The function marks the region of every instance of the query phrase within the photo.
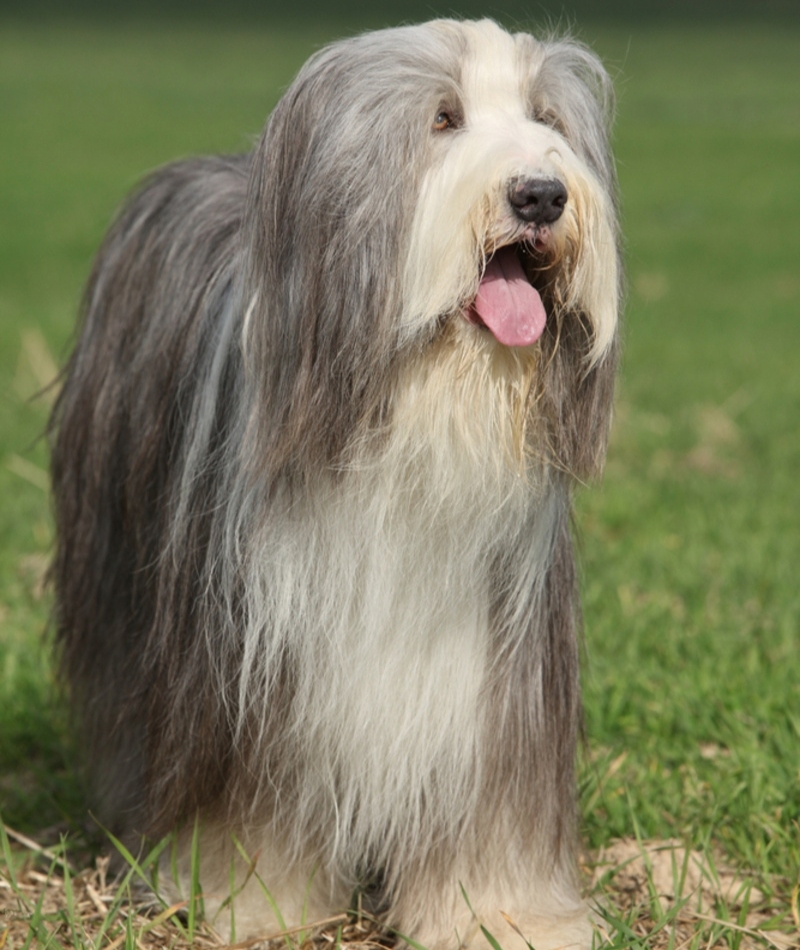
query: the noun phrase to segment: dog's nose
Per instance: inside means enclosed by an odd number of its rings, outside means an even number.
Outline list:
[[[562,215],[567,199],[567,190],[559,179],[522,179],[510,184],[508,194],[509,200],[514,212],[521,220],[538,225],[552,224]]]

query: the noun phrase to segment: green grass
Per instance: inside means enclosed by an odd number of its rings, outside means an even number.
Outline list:
[[[659,30],[587,27],[585,34],[617,75],[620,107],[616,134],[630,285],[617,425],[604,484],[579,496],[587,634],[584,680],[588,742],[582,776],[585,839],[593,849],[637,829],[643,838],[681,837],[694,844],[722,846],[731,861],[769,877],[786,900],[800,866],[800,347],[800,29],[712,27]],[[0,808],[9,824],[32,832],[58,821],[81,824],[84,796],[74,773],[63,712],[54,695],[44,634],[48,605],[40,580],[52,530],[44,479],[46,400],[30,401],[68,345],[82,282],[113,209],[143,172],[180,155],[246,148],[296,68],[331,33],[323,29],[132,28],[0,26],[0,771]]]
[[[792,51],[799,34],[750,30],[633,34],[622,67],[621,112],[617,139],[630,279],[627,341],[617,426],[605,483],[599,492],[583,494],[580,507],[585,559],[585,601],[589,655],[584,677],[591,768],[585,771],[586,794],[595,804],[585,815],[588,838],[595,843],[630,832],[633,811],[645,837],[675,835],[720,842],[741,863],[796,879],[800,862],[800,520],[800,372],[800,229],[800,101],[792,91],[800,81],[800,64]],[[602,772],[622,754],[628,757],[596,794]]]

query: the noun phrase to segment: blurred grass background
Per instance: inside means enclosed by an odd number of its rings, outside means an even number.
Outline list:
[[[587,635],[584,679],[588,742],[581,771],[585,837],[591,848],[632,832],[723,846],[733,861],[793,884],[800,860],[800,227],[800,5],[729,3],[583,3],[525,10],[465,3],[436,9],[422,0],[392,0],[378,8],[361,0],[289,10],[242,0],[221,8],[210,3],[126,6],[5,0],[0,24],[0,810],[8,823],[27,831],[81,826],[85,807],[62,709],[54,693],[45,630],[49,603],[42,581],[52,538],[43,433],[49,396],[35,397],[67,352],[80,292],[95,249],[118,203],[146,170],[183,155],[246,149],[297,68],[323,42],[356,29],[427,17],[434,12],[489,13],[510,24],[567,24],[602,55],[616,81],[620,106],[616,133],[629,281],[625,352],[615,432],[605,481],[579,498]]]

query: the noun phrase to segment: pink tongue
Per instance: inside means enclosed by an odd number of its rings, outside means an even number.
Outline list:
[[[514,248],[509,246],[498,250],[488,262],[475,300],[472,307],[486,326],[500,343],[509,346],[527,346],[538,340],[544,330],[546,314],[540,295],[528,282]]]

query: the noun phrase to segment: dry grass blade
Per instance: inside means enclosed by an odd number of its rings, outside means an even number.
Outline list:
[[[41,846],[34,840],[21,833],[16,831],[6,824],[3,824],[3,829],[6,835],[11,839],[34,853],[42,855],[52,862],[62,867],[69,866],[65,858],[55,853],[52,849]],[[72,871],[71,866],[68,870]]]
[[[186,901],[181,901],[167,908],[142,927],[137,943],[141,945],[141,937],[155,928],[163,924],[179,911],[185,908],[188,902]],[[125,942],[127,938],[127,932],[125,930],[105,947],[105,950],[115,950]]]
[[[351,917],[346,912],[316,922],[307,923],[284,929],[268,936],[254,938],[232,944],[226,945],[226,950],[248,950],[259,945],[282,940],[286,937],[301,933],[316,931],[336,923],[343,923]]]
[[[41,390],[45,390],[53,384],[58,375],[58,366],[42,333],[38,328],[22,330],[22,348],[30,368]]]
[[[18,476],[36,487],[49,492],[50,482],[49,476],[45,470],[37,465],[13,453],[7,460],[7,465],[8,469]]]
[[[693,912],[688,912],[696,918],[717,925],[723,928],[754,937],[760,938],[779,950],[785,950],[797,946],[797,942],[790,936],[779,934],[772,934],[767,931],[755,929],[740,925],[711,916]]]

